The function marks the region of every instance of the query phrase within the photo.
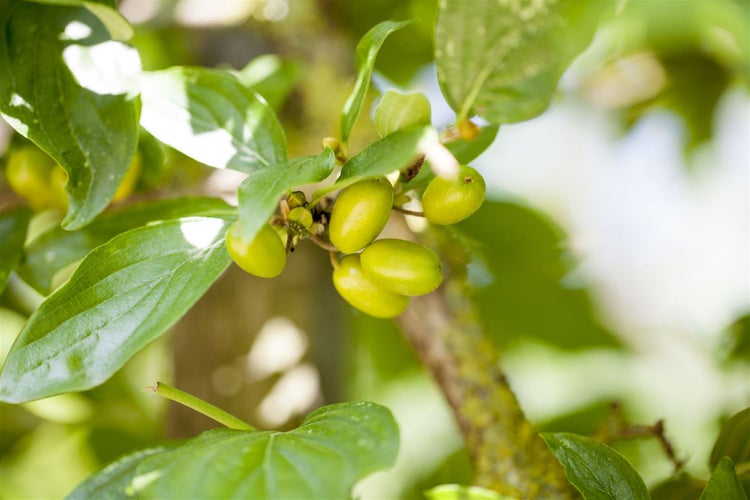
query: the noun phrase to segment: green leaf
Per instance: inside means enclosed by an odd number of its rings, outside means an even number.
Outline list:
[[[61,393],[89,389],[105,381],[131,358],[181,317],[203,294],[231,261],[224,245],[224,235],[232,219],[215,217],[188,217],[151,224],[125,232],[93,250],[82,262],[70,280],[45,300],[29,319],[12,348],[0,376],[0,400],[15,403],[24,402]]]
[[[388,409],[373,403],[361,402],[337,404],[321,408],[310,414],[298,428],[288,432],[254,432],[220,429],[205,432],[177,449],[149,457],[140,464],[131,485],[138,498],[208,498],[241,499],[248,498],[281,499],[299,498],[312,499],[327,499],[350,498],[352,488],[358,480],[375,471],[393,465],[398,451],[398,428]]]
[[[112,40],[106,25],[85,7],[51,5],[9,0],[0,0],[0,30],[3,34],[0,69],[0,111],[14,129],[34,142],[56,160],[68,173],[69,179],[66,188],[69,198],[69,209],[62,226],[72,230],[84,226],[108,205],[128,169],[136,147],[138,120],[138,111],[134,93],[136,77],[141,70],[137,51],[125,44]]]
[[[735,320],[727,329],[728,343],[731,345],[729,357],[733,360],[740,359],[738,360],[750,361],[750,313],[747,313]]]
[[[706,487],[700,497],[700,500],[747,500],[747,496],[740,482],[737,477],[733,461],[728,457],[723,457],[718,462],[714,469]]]
[[[65,500],[89,500],[95,498],[101,500],[125,500],[133,497],[126,491],[132,480],[137,466],[146,458],[169,449],[162,446],[137,451],[122,457],[101,470],[94,473],[87,478],[65,497]]]
[[[125,231],[157,221],[193,216],[229,215],[234,213],[234,209],[222,201],[214,198],[185,197],[181,198],[151,201],[114,210],[105,214],[83,229],[76,231],[65,231],[58,227],[54,227],[38,236],[27,246],[17,271],[20,277],[33,287],[44,294],[48,294],[51,290],[57,274],[69,266],[75,264],[93,249]]]
[[[252,59],[241,71],[235,73],[238,80],[245,86],[250,88],[262,96],[274,110],[279,110],[282,106],[291,92],[302,76],[302,70],[301,65],[294,61],[285,60],[274,54],[265,54]]]
[[[377,54],[386,38],[393,32],[407,26],[411,21],[398,22],[390,21],[384,21],[375,26],[364,35],[357,45],[355,58],[357,71],[357,75],[353,90],[343,107],[340,127],[341,141],[346,144],[350,134],[359,116],[367,94]]]
[[[492,490],[476,486],[464,486],[453,484],[447,484],[438,486],[424,492],[425,496],[428,500],[513,500],[513,497],[502,496],[498,493]]]
[[[157,139],[142,127],[139,130],[138,149],[141,159],[141,169],[135,190],[138,191],[145,191],[163,187],[168,177],[170,170],[167,161],[167,146]]]
[[[458,115],[457,121],[479,114],[492,123],[518,122],[538,115],[546,108],[555,90],[559,79],[569,64],[591,41],[601,15],[612,4],[608,2],[569,0],[544,0],[536,2],[494,2],[479,0],[440,0],[435,35],[435,58],[440,86],[448,102]]]
[[[251,241],[275,210],[282,195],[292,188],[304,184],[321,181],[328,177],[332,171],[335,160],[335,155],[331,149],[326,148],[319,156],[296,158],[270,168],[257,171],[249,175],[238,188],[239,210],[239,217],[243,237]]]
[[[654,499],[685,500],[694,500],[700,496],[706,486],[706,481],[696,479],[683,472],[678,475],[670,478],[654,486],[650,490],[650,496]]]
[[[198,67],[175,67],[161,71],[144,72],[141,84],[142,108],[141,125],[159,140],[188,156],[214,168],[229,168],[247,173],[283,162],[286,158],[286,141],[284,132],[274,112],[263,99],[251,90],[245,87],[230,73]]]
[[[339,178],[335,183],[319,190],[313,196],[313,200],[329,192],[341,189],[358,181],[367,178],[387,174],[397,170],[401,170],[411,165],[420,154],[420,147],[423,141],[437,140],[437,132],[431,127],[411,127],[393,133],[375,142],[350,159],[343,167]]]
[[[98,17],[107,28],[113,40],[125,41],[131,39],[134,33],[132,28],[124,16],[117,11],[116,0],[93,0],[89,1],[81,0],[24,0],[28,2],[61,6],[85,6],[90,12]]]
[[[102,3],[84,1],[83,4],[89,11],[98,17],[100,21],[104,24],[113,40],[124,41],[130,40],[134,33],[132,26],[128,22],[116,9]]]
[[[614,500],[633,499],[649,500],[649,494],[643,481],[627,460],[614,450],[599,442],[590,438],[570,433],[543,433],[542,436],[547,445],[564,468],[569,481],[580,491],[586,500],[610,499]]]
[[[468,164],[475,159],[487,149],[495,140],[499,127],[498,125],[491,125],[481,128],[478,135],[472,139],[459,139],[446,143],[446,146],[461,164]]]
[[[6,285],[10,274],[15,268],[21,256],[29,222],[32,214],[31,210],[27,208],[21,208],[0,214],[0,292],[2,292]]]
[[[716,440],[710,456],[709,464],[712,469],[717,466],[721,458],[727,456],[737,463],[750,462],[750,407],[742,410],[728,419],[723,425]]]
[[[431,125],[431,109],[429,101],[423,93],[403,94],[392,90],[388,90],[375,110],[374,117],[375,128],[380,137],[384,137],[398,130],[414,125]]]

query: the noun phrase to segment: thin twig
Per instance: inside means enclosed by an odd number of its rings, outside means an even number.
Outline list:
[[[333,245],[324,241],[318,236],[312,233],[311,232],[309,237],[312,242],[321,248],[329,251],[330,252],[338,252],[338,249]]]
[[[331,264],[334,269],[338,269],[339,265],[339,262],[336,251],[330,251],[329,253],[329,257]]]
[[[408,215],[420,217],[424,217],[425,216],[423,212],[414,211],[406,209],[402,207],[397,206],[393,206],[393,209],[400,212],[405,214]]]
[[[609,443],[620,440],[624,440],[650,438],[655,438],[660,444],[665,454],[673,465],[675,473],[680,471],[684,466],[686,461],[678,457],[673,446],[665,434],[664,420],[659,420],[653,425],[632,425],[627,423],[622,413],[622,408],[620,404],[616,403],[611,403],[610,413],[605,423],[599,430],[595,432],[593,437],[598,440],[605,443]]]

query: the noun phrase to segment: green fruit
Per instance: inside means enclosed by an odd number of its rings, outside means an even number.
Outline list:
[[[226,246],[231,257],[237,265],[247,272],[259,277],[270,278],[277,276],[283,271],[286,261],[286,251],[278,234],[269,224],[265,224],[257,234],[254,240],[249,241],[242,237],[239,222],[234,222],[226,233]]]
[[[134,190],[141,173],[142,167],[141,153],[137,149],[127,171],[113,197],[112,202],[116,203],[126,199],[132,194]]]
[[[442,272],[440,260],[432,250],[419,244],[403,240],[393,239],[383,239],[374,242],[361,253],[361,266],[367,277],[376,285],[393,293],[411,296],[427,294],[435,290],[440,284],[442,280]]]
[[[443,225],[453,224],[465,219],[475,212],[481,205],[485,197],[486,187],[483,177],[474,169],[468,166],[460,166],[459,175],[455,180],[450,180],[439,177],[434,178],[428,185],[424,192],[422,199],[423,210],[426,218],[434,224]]]
[[[64,170],[51,159],[48,155],[33,146],[25,146],[15,151],[9,158],[6,170],[6,176],[9,185],[18,195],[22,197],[36,210],[42,210],[52,208],[57,208],[63,210],[67,210],[67,196],[65,192],[65,185],[67,181],[67,175]]]
[[[409,303],[409,297],[389,292],[373,284],[362,271],[359,255],[347,255],[342,258],[333,273],[333,283],[339,294],[351,305],[369,315],[381,318],[390,318],[402,313]]]
[[[384,176],[357,182],[341,191],[333,207],[329,228],[329,239],[342,253],[353,253],[365,247],[377,237],[388,221],[393,203],[394,191],[389,181]]]

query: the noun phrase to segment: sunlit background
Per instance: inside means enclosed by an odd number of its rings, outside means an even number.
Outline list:
[[[706,478],[708,455],[723,418],[750,404],[750,126],[748,5],[730,0],[713,2],[621,2],[618,17],[602,26],[592,45],[564,75],[554,102],[543,116],[520,124],[502,126],[493,145],[473,163],[488,181],[489,197],[483,209],[458,228],[478,242],[470,273],[482,317],[503,354],[505,369],[528,417],[542,429],[591,433],[606,422],[611,402],[619,402],[629,423],[650,424],[664,418],[667,435],[691,474]],[[144,351],[109,382],[87,393],[64,395],[18,406],[0,405],[0,498],[60,498],[90,473],[123,453],[167,439],[188,437],[215,425],[201,416],[166,404],[144,388],[158,380],[168,381],[264,428],[292,428],[314,407],[341,400],[371,399],[392,409],[401,430],[401,451],[395,468],[363,480],[356,492],[362,498],[420,498],[423,489],[446,482],[469,483],[472,475],[457,429],[440,395],[392,323],[368,318],[349,309],[332,291],[327,256],[303,245],[279,280],[256,280],[232,267],[174,330]],[[434,1],[260,0],[122,0],[119,9],[136,28],[133,42],[147,71],[185,63],[235,68],[243,82],[255,85],[281,115],[292,155],[317,153],[321,137],[336,134],[339,110],[351,87],[354,43],[369,27],[384,19],[419,18],[419,22],[388,40],[379,58],[373,105],[387,88],[425,92],[432,104],[434,125],[445,128],[455,116],[442,99],[430,59]],[[167,173],[141,188],[169,195],[186,192],[230,196],[243,175],[229,171],[212,171],[169,151]],[[655,439],[614,443],[653,486],[673,470]],[[0,310],[0,346],[3,358],[25,318],[7,297]],[[363,118],[355,129],[352,150],[358,150],[375,138],[373,127]],[[0,121],[0,152],[11,140],[10,128]]]

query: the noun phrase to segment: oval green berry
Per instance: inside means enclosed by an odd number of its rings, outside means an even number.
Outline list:
[[[450,180],[439,177],[434,178],[428,185],[424,192],[422,199],[423,210],[426,218],[434,224],[443,225],[453,224],[465,219],[475,212],[481,205],[485,197],[486,187],[483,177],[474,169],[468,166],[460,166],[459,175],[455,180]]]
[[[440,260],[436,254],[427,247],[408,241],[396,239],[382,239],[374,242],[361,253],[361,266],[367,277],[376,285],[388,291],[399,294],[413,296],[426,294],[435,290],[442,281],[442,272]]]
[[[68,203],[65,187],[67,180],[67,173],[46,154],[33,146],[25,146],[11,153],[6,168],[6,177],[10,188],[23,198],[36,210],[43,210],[51,208],[66,210]]]
[[[283,271],[286,261],[286,250],[277,232],[267,223],[263,226],[251,242],[242,237],[239,222],[234,222],[226,233],[226,246],[231,257],[238,266],[247,272],[256,276],[266,278],[272,278],[279,275]]]
[[[393,203],[394,191],[389,181],[384,176],[357,182],[341,191],[333,207],[329,228],[329,239],[342,253],[353,253],[363,248],[375,239],[385,226],[389,218]]]
[[[394,317],[403,312],[409,302],[409,297],[393,293],[376,286],[367,278],[362,269],[359,255],[355,254],[343,257],[333,272],[333,282],[337,291],[349,304],[367,314],[375,317],[384,318]]]

